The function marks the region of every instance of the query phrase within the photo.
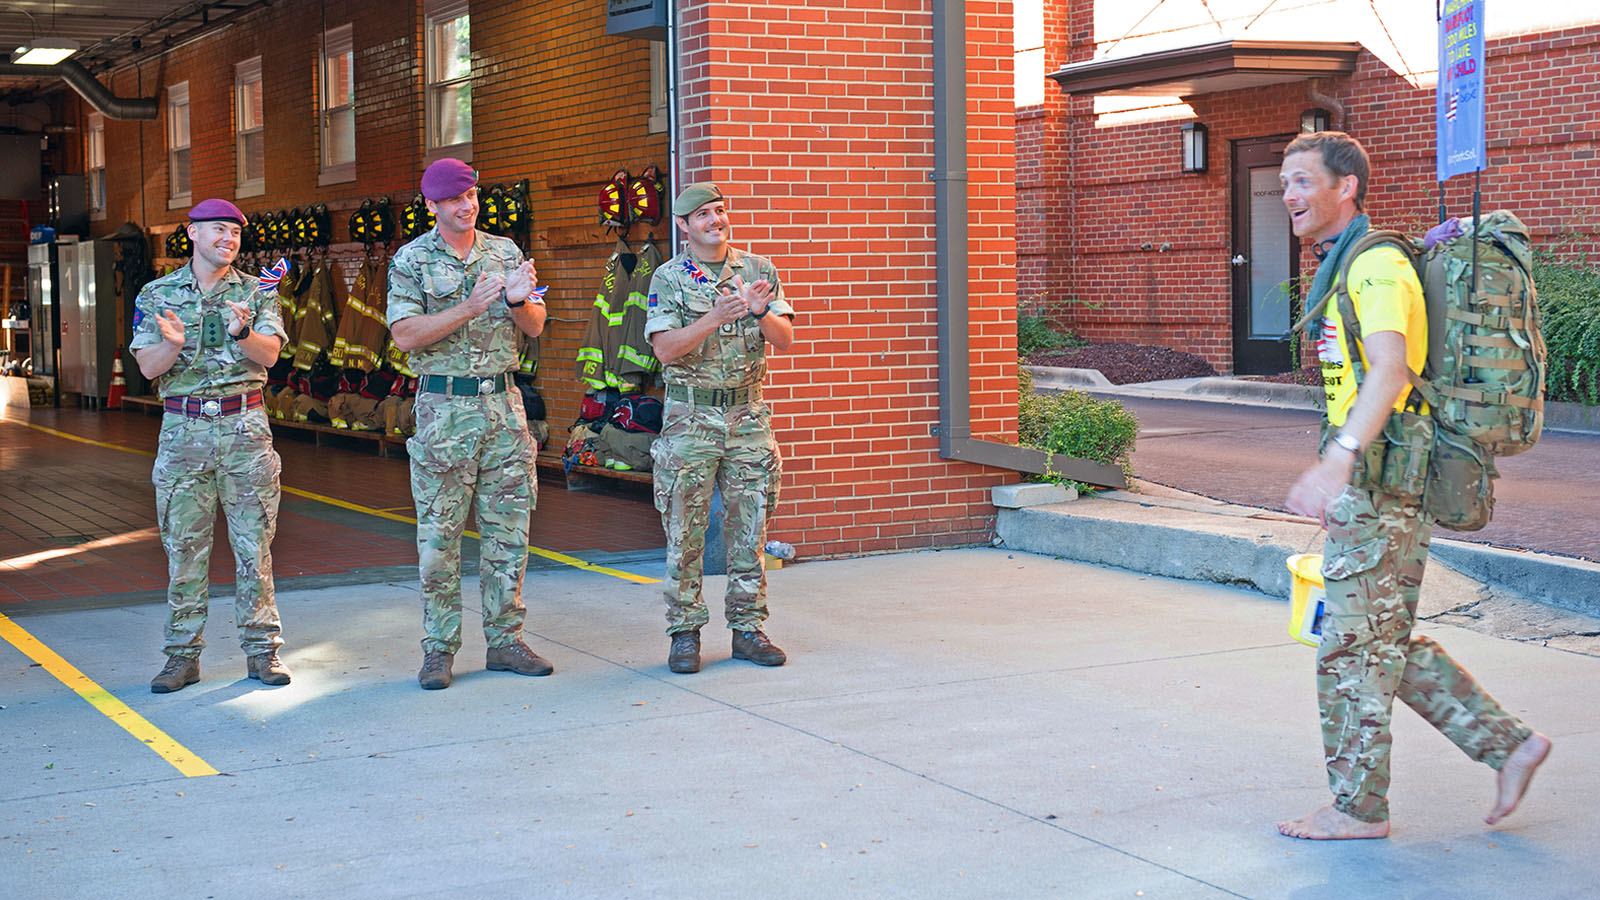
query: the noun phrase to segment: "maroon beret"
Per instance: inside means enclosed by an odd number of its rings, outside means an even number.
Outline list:
[[[230,220],[236,222],[242,226],[246,224],[246,217],[238,207],[229,201],[214,198],[204,200],[193,207],[189,214],[189,219],[193,222],[198,222],[216,220]]]
[[[446,157],[438,160],[428,166],[421,179],[421,192],[426,199],[437,202],[459,196],[477,183],[477,174],[470,166],[458,159]]]

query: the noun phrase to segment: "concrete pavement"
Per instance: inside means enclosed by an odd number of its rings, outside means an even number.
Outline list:
[[[273,690],[247,680],[226,616],[213,617],[200,683],[174,695],[149,695],[163,608],[157,605],[28,614],[15,621],[222,774],[188,779],[10,646],[0,642],[0,871],[7,896],[403,897],[524,893],[544,897],[1275,897],[1588,897],[1600,871],[1591,843],[1599,830],[1600,707],[1591,701],[1600,659],[1441,625],[1428,628],[1507,705],[1556,742],[1519,812],[1496,828],[1482,825],[1495,782],[1408,711],[1397,713],[1393,837],[1384,841],[1317,845],[1279,837],[1272,824],[1326,802],[1308,649],[1288,640],[1285,602],[1237,587],[1182,581],[998,549],[972,549],[798,564],[773,573],[770,631],[792,658],[779,670],[729,660],[724,630],[706,630],[706,670],[692,677],[667,674],[658,587],[558,566],[529,575],[530,643],[556,663],[556,675],[538,680],[484,671],[474,612],[451,690],[418,690],[418,600],[415,582],[281,593],[294,684]]]

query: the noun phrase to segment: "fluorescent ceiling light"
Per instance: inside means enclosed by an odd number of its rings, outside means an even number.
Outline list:
[[[11,60],[15,64],[38,65],[52,65],[69,57],[80,49],[79,43],[70,39],[56,38],[41,38],[20,47],[13,53]]]

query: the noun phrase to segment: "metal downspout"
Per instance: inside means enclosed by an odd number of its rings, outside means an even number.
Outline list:
[[[155,120],[158,113],[158,101],[154,99],[117,97],[78,62],[68,59],[48,66],[22,65],[6,62],[0,64],[0,77],[40,78],[57,77],[66,82],[96,110],[109,118],[119,120]]]
[[[668,196],[662,199],[669,211],[672,205],[672,199],[681,188],[679,126],[679,75],[680,71],[677,35],[678,27],[678,0],[666,0],[666,46],[664,50],[666,73],[667,107],[669,144],[668,181]],[[679,251],[680,234],[675,225],[674,217],[669,215],[669,245],[670,255],[675,256]]]
[[[971,437],[968,263],[968,187],[966,162],[966,37],[964,0],[933,0],[934,167],[929,177],[935,182],[937,312],[940,457],[1036,474],[1050,472],[1090,484],[1122,488],[1127,483],[1119,467]]]

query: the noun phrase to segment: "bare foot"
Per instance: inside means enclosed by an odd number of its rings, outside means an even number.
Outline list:
[[[1364,822],[1342,813],[1329,805],[1298,819],[1280,823],[1277,828],[1284,836],[1312,840],[1341,840],[1386,838],[1389,833],[1389,821],[1375,822]]]
[[[1552,742],[1541,733],[1535,732],[1512,753],[1497,776],[1497,803],[1484,821],[1489,824],[1494,824],[1503,819],[1515,810],[1526,791],[1535,772],[1551,750]]]

